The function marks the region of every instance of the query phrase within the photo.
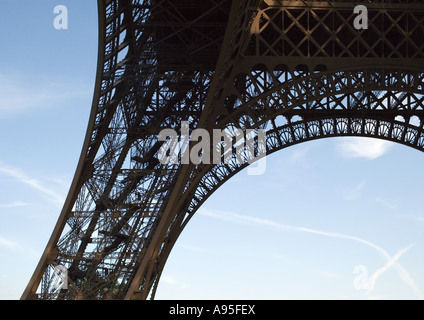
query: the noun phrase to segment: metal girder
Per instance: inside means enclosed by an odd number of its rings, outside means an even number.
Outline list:
[[[188,121],[188,131],[200,128],[208,130],[267,129],[265,148],[268,154],[304,141],[335,136],[365,136],[395,141],[420,150],[424,150],[424,46],[422,39],[424,28],[424,1],[357,1],[368,6],[369,27],[366,31],[353,28],[354,3],[346,1],[213,0],[99,0],[99,50],[97,78],[90,120],[78,167],[65,204],[45,251],[21,299],[141,299],[154,298],[162,270],[177,238],[201,204],[228,179],[249,164],[236,161],[236,155],[218,164],[161,164],[157,153],[164,142],[157,140],[161,129],[180,128],[182,121]],[[62,285],[66,269],[66,288]]]

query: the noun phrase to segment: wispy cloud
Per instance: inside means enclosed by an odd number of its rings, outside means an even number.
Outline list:
[[[376,197],[375,201],[378,203],[382,204],[385,207],[391,210],[394,210],[398,208],[398,206],[394,201],[390,200],[388,200],[380,196],[378,197]]]
[[[400,264],[397,260],[404,253],[411,248],[408,247],[402,250],[393,257],[385,250],[379,246],[367,240],[354,236],[340,233],[323,231],[310,228],[294,226],[281,223],[272,220],[226,212],[201,209],[199,210],[199,214],[226,221],[236,223],[243,223],[259,225],[270,227],[286,232],[290,231],[299,232],[303,232],[313,234],[340,239],[351,240],[363,244],[376,250],[387,261],[385,267],[376,273],[374,277],[374,285],[379,276],[390,267],[393,267],[398,273],[400,277],[405,283],[411,287],[417,297],[424,300],[424,296],[410,275]]]
[[[39,257],[41,253],[38,251],[33,249],[27,244],[24,245],[12,240],[4,238],[5,237],[0,236],[0,248],[11,250],[16,253],[17,252],[21,257],[24,256],[30,256],[34,258],[38,258]]]
[[[365,186],[367,182],[366,180],[362,180],[361,182],[352,189],[344,193],[344,198],[347,200],[356,200],[360,197],[362,190]]]
[[[337,150],[340,156],[348,158],[363,158],[369,160],[377,159],[387,153],[390,149],[393,144],[392,142],[379,139],[366,138],[354,137],[343,138],[343,140],[337,145]]]
[[[23,207],[31,205],[31,204],[24,202],[20,201],[16,201],[11,203],[5,204],[0,204],[0,208],[12,208]]]
[[[13,241],[6,239],[2,237],[0,237],[0,246],[4,247],[8,249],[14,249],[21,248],[21,246],[17,243]]]
[[[23,75],[12,71],[0,73],[0,118],[8,117],[32,110],[36,110],[60,106],[63,102],[79,96],[90,94],[89,88],[81,83],[76,82],[69,79],[52,79],[35,75]]]
[[[304,145],[296,146],[296,148],[288,159],[289,164],[298,166],[306,169],[312,167],[312,163],[308,156],[311,148],[311,144],[309,144]]]
[[[395,266],[397,264],[397,260],[406,252],[412,248],[415,244],[413,244],[401,250],[392,257],[388,259],[385,265],[374,272],[368,280],[368,283],[367,290],[366,294],[369,294],[373,289],[374,291],[375,284],[378,278],[386,271],[390,268]],[[410,286],[411,284],[415,292],[419,294],[417,295],[421,295],[418,289],[415,284],[410,278],[409,275],[405,274],[405,270],[400,270],[400,274],[402,278],[407,278],[403,280],[406,280]]]
[[[42,182],[36,179],[31,177],[19,168],[12,167],[4,164],[5,163],[0,162],[0,174],[8,176],[24,184],[29,186],[42,194],[50,201],[58,205],[62,205],[65,199],[63,195],[54,190],[44,186]]]

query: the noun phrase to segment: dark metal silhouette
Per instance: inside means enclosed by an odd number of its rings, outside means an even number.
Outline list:
[[[267,129],[266,150],[268,154],[297,143],[326,137],[357,136],[386,139],[424,150],[423,112],[424,74],[424,1],[355,1],[368,8],[368,29],[354,29],[354,3],[350,1],[208,0],[99,0],[99,50],[97,79],[90,121],[79,164],[64,207],[45,251],[23,295],[23,299],[139,299],[153,298],[166,260],[180,233],[202,203],[228,179],[249,164],[234,162],[215,164],[162,164],[157,157],[163,142],[158,141],[158,133],[165,128],[180,128],[182,121],[189,121],[190,129],[203,128],[212,133],[212,129]]]

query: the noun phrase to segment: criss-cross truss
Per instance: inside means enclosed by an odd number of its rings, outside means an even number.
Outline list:
[[[163,142],[157,138],[162,129],[179,129],[183,121],[188,121],[190,131],[200,127],[211,133],[213,129],[225,130],[230,135],[236,129],[266,129],[266,144],[259,147],[268,154],[291,145],[318,138],[341,136],[361,136],[391,140],[420,150],[424,150],[424,1],[352,1],[216,0],[99,0],[99,50],[97,78],[90,121],[77,170],[62,212],[41,260],[23,295],[22,299],[153,299],[165,263],[178,236],[203,202],[228,179],[249,164],[237,162],[235,154],[219,164],[160,163],[158,154]],[[368,29],[354,29],[354,7],[359,3],[368,8]]]

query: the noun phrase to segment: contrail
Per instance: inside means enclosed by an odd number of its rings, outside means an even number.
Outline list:
[[[386,264],[375,272],[372,275],[369,279],[368,282],[367,290],[366,294],[368,294],[374,289],[375,283],[379,276],[380,276],[391,267],[396,265],[397,261],[401,256],[415,245],[416,244],[413,244],[399,251],[398,253],[388,260]],[[402,274],[401,276],[403,279],[405,275]],[[415,292],[415,286],[413,286]]]
[[[11,177],[29,186],[45,195],[51,201],[60,205],[64,204],[64,197],[60,194],[53,190],[45,187],[37,180],[31,178],[24,173],[21,169],[12,167],[5,165],[0,161],[0,173]]]
[[[374,282],[371,287],[374,287],[375,281],[384,271],[393,266],[398,273],[401,279],[412,288],[414,292],[419,299],[424,299],[424,295],[420,291],[415,282],[409,274],[397,261],[401,255],[410,249],[413,245],[410,246],[402,250],[393,257],[392,257],[381,247],[369,241],[353,236],[339,233],[322,231],[309,228],[295,226],[284,224],[267,219],[260,218],[242,215],[229,212],[220,212],[201,209],[198,214],[215,218],[226,221],[238,223],[252,223],[275,228],[284,231],[289,231],[302,232],[314,234],[341,239],[351,240],[362,243],[378,251],[381,256],[385,258],[387,262],[385,267],[376,271],[371,277]]]

